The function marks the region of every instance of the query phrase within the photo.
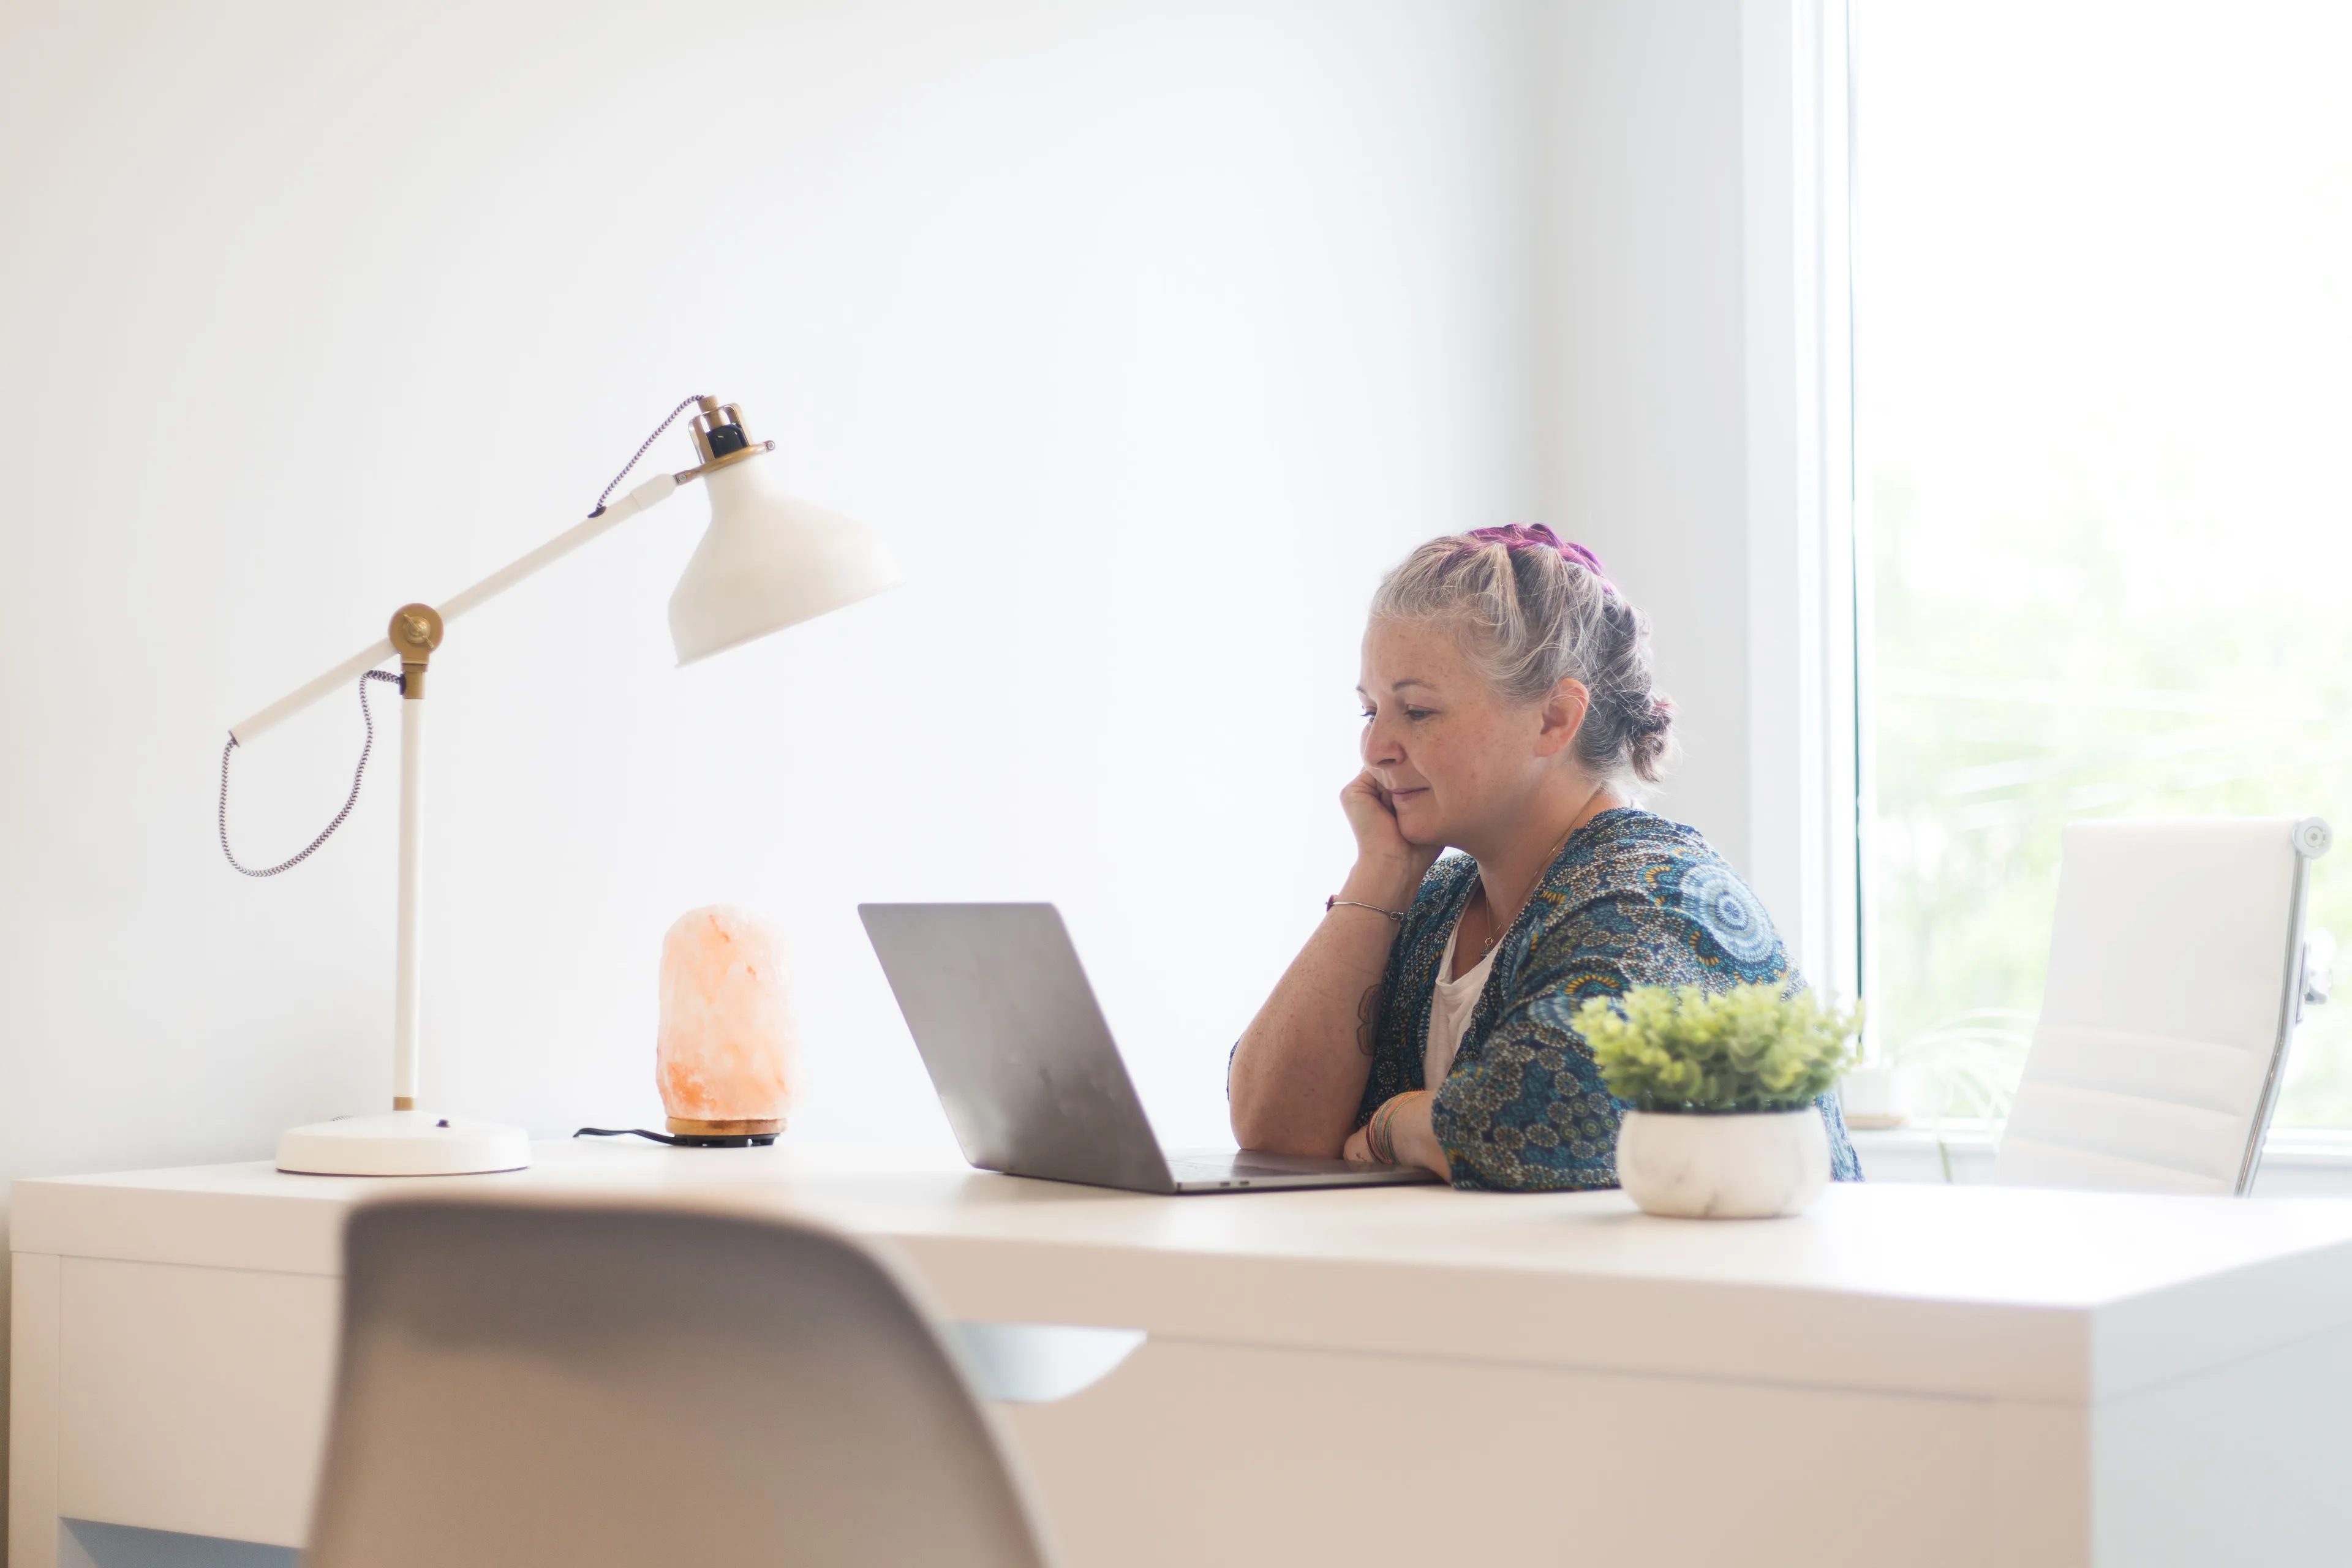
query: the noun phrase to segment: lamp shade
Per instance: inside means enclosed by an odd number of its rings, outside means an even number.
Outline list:
[[[707,475],[712,520],[669,600],[669,622],[679,663],[688,664],[879,593],[901,582],[899,566],[881,539],[865,526],[784,496],[772,482],[768,460],[755,458],[732,464]]]

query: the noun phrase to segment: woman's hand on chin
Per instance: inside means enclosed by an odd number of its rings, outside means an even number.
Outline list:
[[[1358,843],[1357,869],[1348,880],[1351,891],[1343,895],[1400,910],[1410,903],[1423,879],[1442,850],[1442,845],[1417,846],[1405,838],[1387,794],[1369,769],[1359,773],[1341,792],[1340,802]]]

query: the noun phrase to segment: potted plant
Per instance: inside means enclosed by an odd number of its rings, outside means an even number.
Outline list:
[[[1618,997],[1592,999],[1578,1008],[1574,1022],[1591,1047],[1612,1095],[1629,1105],[1619,1131],[1616,1160],[1620,1184],[1640,1207],[1650,1214],[1693,1217],[1764,1217],[1798,1212],[1821,1194],[1831,1174],[1826,1129],[1814,1102],[1854,1060],[1860,1010],[1841,1011],[1808,994],[1786,996],[1777,985],[1760,983],[1711,994],[1697,985],[1637,987]]]

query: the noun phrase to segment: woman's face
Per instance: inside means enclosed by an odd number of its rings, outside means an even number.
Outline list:
[[[1562,702],[1513,703],[1491,689],[1469,664],[1449,627],[1432,622],[1381,619],[1370,625],[1363,644],[1360,692],[1366,717],[1361,756],[1375,780],[1386,792],[1403,837],[1411,843],[1469,848],[1508,833],[1546,778],[1556,772],[1583,715],[1583,688],[1569,680],[1571,711],[1561,711]]]

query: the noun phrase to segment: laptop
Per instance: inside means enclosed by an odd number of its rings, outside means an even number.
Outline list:
[[[859,913],[964,1154],[977,1169],[1158,1194],[1408,1184],[1438,1179],[1423,1168],[1241,1151],[1165,1152],[1155,1137],[1056,908],[1036,904],[863,904]]]

